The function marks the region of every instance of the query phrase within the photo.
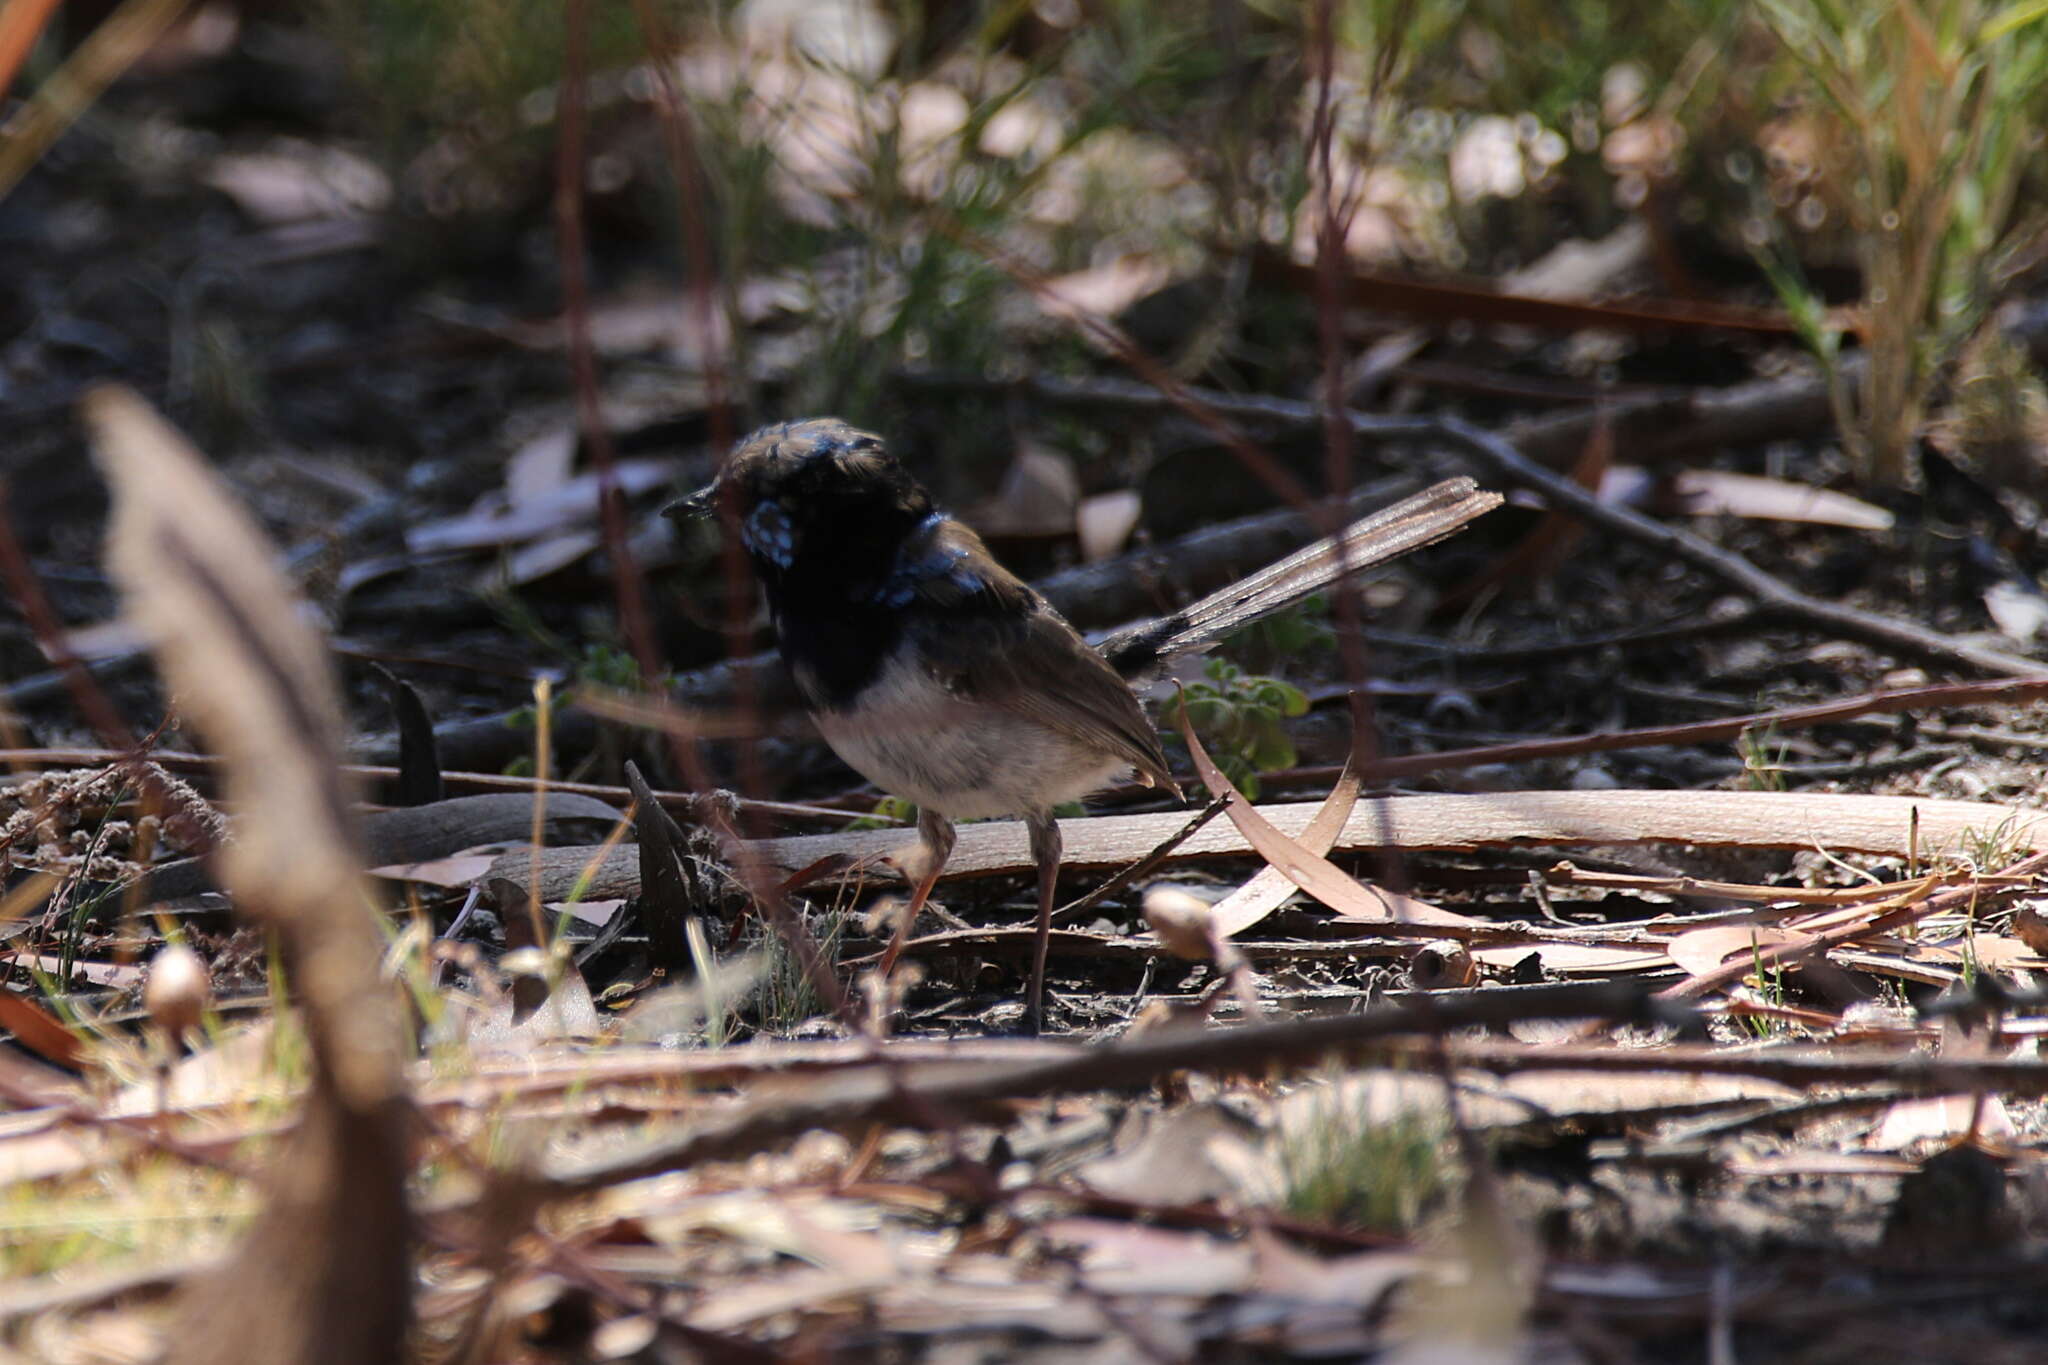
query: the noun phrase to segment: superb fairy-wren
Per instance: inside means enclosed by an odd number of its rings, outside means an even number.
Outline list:
[[[821,732],[843,761],[887,792],[915,803],[926,862],[881,965],[887,975],[956,842],[953,819],[1016,815],[1025,821],[1037,869],[1039,910],[1027,1018],[1034,1029],[1043,1022],[1044,973],[1062,838],[1052,812],[1130,770],[1140,782],[1178,792],[1155,732],[1127,681],[1326,587],[1337,578],[1445,536],[1501,501],[1463,478],[1445,481],[1185,608],[1093,647],[1034,590],[998,563],[973,531],[945,514],[876,436],[830,418],[767,426],[739,443],[708,487],[664,509],[671,516],[729,516],[764,588],[782,654]]]

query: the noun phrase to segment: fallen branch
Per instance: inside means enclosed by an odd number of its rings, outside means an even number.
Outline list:
[[[699,819],[707,803],[725,806],[742,813],[798,819],[839,821],[882,818],[869,813],[800,803],[754,800],[721,790],[698,792],[663,790],[654,794],[664,808],[690,819]],[[125,761],[127,752],[95,747],[45,746],[0,748],[0,764],[15,772],[63,767],[97,767]],[[497,792],[531,794],[537,789],[533,778],[486,772],[444,771],[443,784],[454,792]],[[217,756],[152,748],[148,759],[168,772],[209,776],[221,770],[222,762]],[[636,798],[626,786],[552,780],[547,787],[548,794],[591,798],[623,808]],[[336,770],[347,779],[365,782],[395,782],[401,773],[395,765],[339,764]]]
[[[1978,673],[2029,676],[2042,672],[2041,660],[1957,642],[1932,629],[1806,595],[1737,555],[1686,531],[1622,506],[1606,503],[1520,450],[1512,440],[1452,417],[1398,418],[1351,412],[1345,417],[1355,435],[1377,443],[1431,442],[1453,446],[1497,478],[1542,494],[1553,508],[1569,511],[1593,525],[1686,564],[1753,599],[1769,615],[1906,656]],[[1305,401],[1189,389],[1169,395],[1148,384],[1108,379],[1054,380],[1040,377],[1023,380],[1014,387],[1036,398],[1061,403],[1109,403],[1131,411],[1181,410],[1193,402],[1219,417],[1252,418],[1294,426],[1321,422],[1323,408]]]
[[[1692,723],[1523,741],[1372,760],[1365,768],[1367,778],[1382,780],[1483,765],[1520,763],[1599,752],[1709,743],[1738,739],[1746,732],[1768,728],[1783,732],[1850,720],[1864,716],[1987,704],[2020,705],[2048,696],[2048,675],[1970,683],[1947,684],[1862,694],[1833,701]],[[1286,775],[1289,781],[1318,782],[1334,780],[1343,770],[1336,765],[1291,769]]]
[[[1409,1034],[1536,1019],[1641,1019],[1649,997],[1634,984],[1600,984],[1491,989],[1451,1003],[1421,998],[1363,1013],[1234,1028],[1169,1031],[1106,1044],[1074,1046],[1066,1057],[1001,1066],[978,1062],[872,1067],[817,1079],[797,1090],[739,1104],[677,1132],[659,1134],[624,1147],[608,1141],[600,1152],[570,1154],[546,1164],[537,1180],[543,1194],[566,1196],[720,1157],[757,1151],[766,1143],[810,1129],[870,1122],[919,1122],[1017,1098],[1145,1084],[1173,1070],[1252,1070],[1312,1063],[1335,1051]]]
[[[1485,1041],[1449,1041],[1445,1045],[1458,1066],[1503,1072],[1555,1071],[1664,1072],[1754,1077],[1794,1086],[1885,1084],[1905,1095],[1966,1094],[1980,1089],[2007,1095],[2048,1095],[2048,1061],[1997,1058],[1939,1057],[1917,1050],[1887,1053],[1859,1049],[1853,1056],[1837,1056],[1820,1049],[1743,1050],[1707,1045],[1625,1048],[1588,1044],[1520,1044]],[[1397,1041],[1387,1046],[1398,1055],[1413,1052],[1419,1061],[1424,1049]]]
[[[2017,847],[2048,847],[2048,814],[1983,802],[1840,794],[1620,790],[1407,795],[1361,799],[1331,846],[1340,853],[1391,849],[1468,851],[1513,846],[1682,843],[1704,846],[1827,850],[1885,856],[1930,855],[1954,846],[1964,835],[2007,827]],[[1164,812],[1061,821],[1067,868],[1105,868],[1129,863],[1155,847],[1185,822],[1181,813]],[[771,867],[793,873],[832,853],[879,860],[907,844],[902,831],[872,831],[751,841],[748,850]],[[1016,874],[1031,869],[1021,828],[1011,821],[962,825],[947,877]],[[1246,855],[1252,847],[1234,827],[1216,822],[1200,830],[1173,852],[1172,860]],[[1299,841],[1319,806],[1313,802],[1260,805],[1259,813],[1286,836]],[[572,850],[549,850],[566,863],[578,855]]]
[[[1667,999],[1692,999],[1735,982],[1798,961],[1859,938],[1941,914],[1970,909],[1996,895],[2022,890],[2035,878],[2048,871],[2048,854],[2038,853],[1994,874],[1989,885],[1975,881],[1910,900],[1905,904],[1859,916],[1849,922],[1763,948],[1719,968],[1690,977],[1660,993]]]

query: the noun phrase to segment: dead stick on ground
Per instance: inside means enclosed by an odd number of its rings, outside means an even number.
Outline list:
[[[1711,721],[1523,741],[1375,760],[1367,768],[1365,776],[1376,779],[1396,778],[1465,767],[1534,761],[1597,752],[1713,742],[1738,738],[1746,731],[1768,727],[1782,732],[1849,720],[1871,715],[1989,704],[2018,705],[2048,696],[2048,675],[1865,693],[1831,702],[1748,714]],[[1283,775],[1289,781],[1317,782],[1335,778],[1342,769],[1333,765],[1293,769]]]
[[[1754,1077],[1801,1088],[1825,1085],[1884,1084],[1904,1095],[1962,1094],[1981,1089],[2007,1095],[2048,1094],[2048,1061],[1997,1058],[1939,1058],[1917,1050],[1835,1056],[1819,1049],[1755,1052],[1705,1045],[1621,1049],[1597,1044],[1522,1044],[1478,1041],[1453,1041],[1445,1044],[1455,1065],[1499,1072],[1546,1071],[1661,1072]],[[1399,1039],[1383,1045],[1393,1064],[1412,1056],[1418,1065],[1429,1046],[1417,1040]]]
[[[1402,1035],[1433,1034],[1473,1024],[1542,1018],[1627,1018],[1643,998],[1628,987],[1605,984],[1482,993],[1487,997],[1457,1010],[1423,1003],[1361,1014],[1194,1032],[1074,1048],[1072,1056],[1005,1067],[974,1064],[941,1068],[938,1076],[903,1075],[899,1087],[873,1069],[821,1079],[797,1094],[737,1106],[685,1130],[593,1157],[558,1162],[542,1180],[542,1193],[560,1198],[761,1146],[815,1127],[879,1121],[910,1121],[900,1106],[911,1096],[939,1112],[1047,1094],[1137,1085],[1175,1070],[1231,1071],[1306,1064],[1346,1048],[1369,1048],[1417,1063],[1436,1043]],[[2008,1094],[2048,1094],[2048,1062],[2001,1059],[1942,1060],[1917,1052],[1838,1058],[1822,1053],[1746,1052],[1703,1046],[1648,1048],[1451,1042],[1444,1045],[1453,1064],[1499,1071],[1545,1070],[1656,1071],[1752,1076],[1796,1085],[1886,1083],[1914,1095],[1960,1093],[1982,1088]]]
[[[1353,412],[1347,418],[1355,435],[1377,442],[1435,442],[1454,446],[1495,476],[1542,494],[1554,508],[1570,511],[1599,528],[1630,539],[1687,564],[1752,598],[1769,615],[1926,661],[1982,673],[2027,677],[2042,672],[2042,661],[1956,642],[1933,630],[1806,595],[1742,558],[1693,534],[1618,505],[1610,505],[1517,450],[1509,440],[1454,418],[1391,418]],[[1320,405],[1289,399],[1232,395],[1210,390],[1183,389],[1170,396],[1146,384],[1114,380],[1058,381],[1042,379],[1024,381],[1026,391],[1055,401],[1113,403],[1130,410],[1182,409],[1191,402],[1203,405],[1211,414],[1264,419],[1294,425],[1319,423],[1324,417]]]
[[[1660,993],[1661,997],[1673,1000],[1692,999],[1749,977],[1863,937],[1938,914],[1963,909],[1994,895],[2022,890],[2031,879],[2048,870],[2048,852],[2030,856],[1996,874],[1990,887],[1978,882],[1950,888],[1904,906],[1790,942],[1774,945],[1705,973],[1694,976]]]
[[[1453,1003],[1418,999],[1360,1014],[1144,1037],[1075,1048],[1070,1056],[1013,1066],[903,1067],[892,1077],[882,1067],[818,1079],[798,1093],[740,1106],[678,1132],[659,1135],[630,1147],[557,1162],[541,1178],[545,1194],[567,1196],[725,1154],[756,1151],[766,1142],[814,1127],[887,1120],[918,1122],[913,1107],[941,1114],[958,1113],[991,1103],[1058,1092],[1141,1085],[1176,1069],[1257,1070],[1276,1065],[1309,1063],[1335,1051],[1398,1036],[1527,1019],[1642,1019],[1651,999],[1637,986],[1623,982],[1484,991]]]

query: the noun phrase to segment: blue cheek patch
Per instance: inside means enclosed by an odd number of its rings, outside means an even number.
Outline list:
[[[969,552],[963,546],[926,546],[910,557],[900,557],[892,571],[875,590],[873,597],[878,604],[888,607],[908,606],[926,585],[943,581],[962,594],[973,594],[988,587],[986,578],[969,563]]]
[[[741,539],[749,553],[782,569],[788,569],[794,560],[796,547],[796,532],[789,518],[777,502],[768,499],[757,505],[741,525]]]

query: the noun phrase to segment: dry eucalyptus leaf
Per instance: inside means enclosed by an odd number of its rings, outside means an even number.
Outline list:
[[[166,683],[224,761],[226,795],[239,813],[233,836],[220,851],[220,877],[241,910],[275,929],[303,1010],[317,1068],[298,1129],[274,1165],[264,1209],[235,1253],[185,1292],[165,1359],[173,1365],[222,1365],[241,1360],[294,1360],[320,1365],[399,1358],[410,1315],[410,1222],[404,1190],[408,1118],[401,1035],[394,1001],[378,975],[381,944],[361,868],[358,835],[340,777],[342,714],[324,646],[275,567],[274,551],[197,452],[140,398],[124,388],[102,386],[84,400],[95,454],[115,493],[106,558],[132,618],[149,634]]]
[[[1083,498],[1076,511],[1076,529],[1083,560],[1089,563],[1099,563],[1120,553],[1139,524],[1143,508],[1141,495],[1135,490],[1124,489]]]
[[[2038,954],[2048,956],[2048,916],[2044,916],[2037,903],[2029,902],[2021,906],[2013,922],[2013,934],[2031,950]]]
[[[1133,1115],[1117,1138],[1114,1152],[1087,1162],[1075,1172],[1082,1183],[1099,1192],[1137,1203],[1174,1206],[1211,1199],[1236,1199],[1258,1205],[1275,1201],[1282,1181],[1261,1150],[1263,1142],[1257,1126],[1226,1104],[1210,1102],[1188,1104],[1160,1114]]]
[[[1720,969],[1737,957],[1754,958],[1764,951],[1799,940],[1801,936],[1791,931],[1770,927],[1738,926],[1713,927],[1691,931],[1676,938],[1666,947],[1670,959],[1691,976],[1701,976]]]
[[[106,557],[180,704],[226,758],[230,801],[246,813],[224,853],[224,881],[267,913],[288,918],[293,911],[333,901],[336,887],[353,886],[360,874],[354,823],[338,785],[342,716],[323,643],[309,630],[273,565],[273,552],[195,451],[136,396],[125,389],[102,388],[85,400],[97,457],[116,493]]]
[[[1060,451],[1026,443],[1019,448],[995,495],[978,506],[968,517],[973,525],[986,534],[1004,536],[1060,536],[1073,531],[1080,494],[1079,478],[1072,459]]]

